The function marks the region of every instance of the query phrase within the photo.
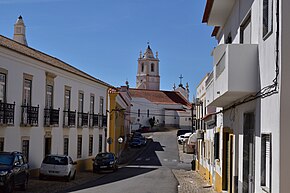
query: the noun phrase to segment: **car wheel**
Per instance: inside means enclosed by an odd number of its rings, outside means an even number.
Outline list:
[[[6,193],[9,193],[13,192],[14,188],[14,186],[13,179],[9,181],[4,188],[4,192]]]
[[[21,186],[22,191],[23,190],[27,190],[28,186],[28,176],[26,176],[24,181],[22,185]]]
[[[69,173],[68,176],[65,177],[65,179],[68,183],[70,181],[71,177],[71,173]]]
[[[73,175],[72,180],[75,180],[76,176],[76,170]]]

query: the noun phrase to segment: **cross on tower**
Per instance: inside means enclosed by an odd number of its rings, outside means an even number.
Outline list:
[[[182,87],[182,80],[183,78],[182,73],[179,78],[180,78],[180,84]]]

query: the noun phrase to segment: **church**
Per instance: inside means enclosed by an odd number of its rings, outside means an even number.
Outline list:
[[[133,131],[143,127],[151,127],[150,122],[154,121],[154,128],[174,127],[191,129],[192,127],[191,105],[188,99],[189,93],[188,84],[185,89],[180,81],[180,83],[177,89],[174,85],[173,91],[160,90],[159,60],[158,56],[158,52],[154,55],[149,43],[146,50],[143,54],[141,51],[138,60],[138,64],[136,80],[136,88],[129,88],[129,92],[132,98],[131,103],[130,119],[131,123],[131,130]]]

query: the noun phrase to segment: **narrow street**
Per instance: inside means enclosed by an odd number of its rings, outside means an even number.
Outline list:
[[[146,133],[145,136],[150,138],[146,147],[142,153],[127,165],[121,168],[115,173],[108,173],[96,181],[89,182],[85,184],[63,191],[66,192],[93,192],[112,193],[116,192],[137,193],[158,193],[162,192],[171,193],[176,193],[177,189],[178,183],[172,172],[172,169],[190,169],[190,165],[181,163],[180,164],[176,139],[176,131],[169,131],[167,132]]]

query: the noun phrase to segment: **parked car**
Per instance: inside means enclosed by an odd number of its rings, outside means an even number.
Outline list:
[[[0,152],[0,184],[1,188],[5,193],[9,193],[13,192],[15,186],[20,186],[22,190],[26,190],[28,185],[29,173],[29,165],[26,158],[25,157],[22,153],[18,152]]]
[[[142,145],[142,141],[138,138],[134,138],[136,137],[132,138],[130,142],[129,143],[130,147],[141,147]]]
[[[190,132],[191,133],[186,133],[182,135],[178,136],[177,140],[179,144],[182,144],[185,140],[186,138],[187,140],[192,133]]]
[[[177,137],[186,133],[192,132],[190,131],[192,130],[184,129],[181,129],[177,130]]]
[[[110,170],[117,171],[118,169],[118,159],[115,155],[114,153],[108,152],[104,152],[106,153],[101,153],[97,154],[93,160],[93,172],[99,172],[101,170]]]
[[[138,146],[137,140],[135,138],[139,139],[141,143],[141,145],[146,145],[147,142],[145,137],[139,132],[135,132],[132,137],[131,140],[131,142],[133,142],[132,146],[133,145],[137,145]]]
[[[64,155],[47,155],[43,160],[40,168],[39,179],[41,179],[41,180],[47,177],[60,177],[65,179],[66,181],[70,181],[71,179],[75,179],[76,173],[76,168],[77,162],[74,162],[70,156]]]

